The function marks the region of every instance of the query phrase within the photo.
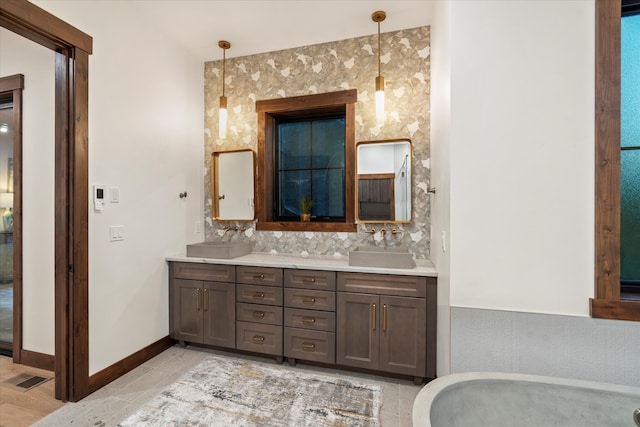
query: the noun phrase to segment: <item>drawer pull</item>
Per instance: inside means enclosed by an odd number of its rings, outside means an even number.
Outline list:
[[[252,338],[252,339],[254,343],[258,343],[260,344],[264,343],[265,339],[265,337],[264,336],[254,335]]]
[[[264,318],[265,314],[265,312],[261,311],[254,311],[253,313],[253,317],[256,318]]]
[[[253,297],[253,299],[264,299],[265,295],[263,292],[254,292]]]
[[[374,331],[376,330],[377,318],[377,313],[376,304],[374,303],[373,302],[371,312],[372,310],[372,330]]]
[[[303,317],[302,320],[303,323],[310,324],[315,324],[316,320],[315,318],[307,317]]]
[[[252,277],[257,280],[261,280],[265,278],[264,274],[257,274]]]
[[[315,345],[314,343],[310,343],[304,342],[306,343],[302,343],[302,348],[305,350],[313,350],[315,349]]]
[[[304,296],[302,299],[303,303],[305,303],[314,304],[316,300],[315,299],[314,297],[310,297]]]
[[[314,278],[303,278],[302,281],[304,283],[315,283],[316,279]]]

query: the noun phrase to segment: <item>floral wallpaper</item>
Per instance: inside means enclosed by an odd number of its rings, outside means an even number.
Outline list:
[[[375,116],[375,78],[378,74],[377,33],[369,36],[242,57],[226,59],[225,94],[228,98],[228,130],[226,139],[218,139],[218,104],[222,89],[222,61],[205,62],[205,240],[226,239],[251,239],[256,252],[320,255],[347,255],[349,250],[358,246],[371,244],[408,247],[417,259],[429,259],[430,213],[430,198],[428,192],[430,171],[430,28],[426,26],[381,34],[381,73],[385,79],[385,109],[387,117],[383,126],[377,126]],[[334,232],[290,232],[256,231],[254,222],[235,223],[212,221],[211,180],[211,153],[217,151],[250,148],[257,152],[257,117],[255,111],[255,101],[354,89],[358,91],[356,109],[356,142],[388,139],[409,138],[412,142],[412,222],[407,224],[359,224],[356,233]],[[397,234],[388,233],[384,238],[378,233],[373,235],[363,232],[370,227],[403,230]],[[221,228],[230,226],[233,230],[226,233]]]

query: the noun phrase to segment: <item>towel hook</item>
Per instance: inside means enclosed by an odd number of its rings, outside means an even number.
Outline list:
[[[186,189],[184,192],[179,193],[179,198],[184,199],[182,198],[187,198],[188,193],[187,193]]]

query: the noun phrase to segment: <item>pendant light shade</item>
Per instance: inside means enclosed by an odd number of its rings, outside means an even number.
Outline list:
[[[376,121],[378,125],[383,125],[385,121],[385,111],[384,106],[385,102],[384,97],[384,78],[381,74],[381,61],[380,22],[384,21],[386,17],[386,13],[383,11],[377,11],[372,14],[372,20],[378,24],[378,75],[375,80],[375,92],[376,114]]]
[[[227,98],[225,95],[226,59],[226,50],[232,47],[228,41],[221,40],[218,44],[219,47],[223,49],[222,82],[222,95],[220,96],[219,113],[219,139],[226,139],[227,127]]]

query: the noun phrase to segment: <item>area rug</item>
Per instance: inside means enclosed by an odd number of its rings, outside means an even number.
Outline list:
[[[135,413],[120,423],[120,427],[139,426],[237,426],[241,427],[258,426],[379,426],[379,415],[382,402],[382,390],[380,386],[358,383],[348,380],[304,372],[300,369],[222,356],[209,356],[195,368],[144,405]]]

